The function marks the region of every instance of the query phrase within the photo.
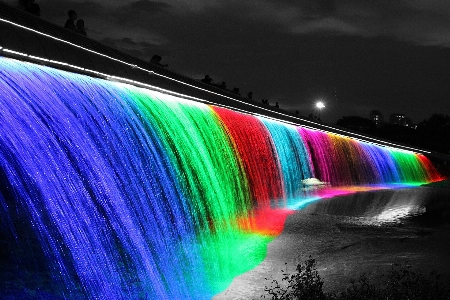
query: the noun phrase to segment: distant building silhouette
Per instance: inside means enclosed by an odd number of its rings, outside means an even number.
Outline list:
[[[400,113],[394,113],[390,115],[389,123],[398,125],[403,126],[409,126],[411,125],[411,121],[408,117],[407,119],[404,114]]]
[[[377,127],[381,126],[384,123],[384,119],[382,113],[378,110],[372,110],[370,113],[370,119],[374,122]]]
[[[376,125],[372,120],[358,116],[343,116],[341,119],[337,120],[336,125],[341,127],[346,128],[357,131],[364,132],[373,132],[373,131],[376,127]]]

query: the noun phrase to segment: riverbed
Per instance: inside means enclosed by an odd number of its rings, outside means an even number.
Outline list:
[[[282,234],[269,244],[265,260],[254,269],[234,279],[228,289],[214,297],[214,299],[255,299],[264,294],[264,287],[270,285],[272,279],[280,280],[283,269],[293,273],[297,264],[311,257],[316,259],[319,273],[325,283],[323,288],[327,291],[337,291],[345,289],[349,284],[351,279],[355,279],[364,274],[370,278],[375,278],[391,269],[393,264],[406,264],[426,272],[434,270],[443,275],[445,282],[450,282],[450,186],[445,183],[436,186],[432,185],[420,187],[366,192],[320,200],[311,204],[288,217]]]

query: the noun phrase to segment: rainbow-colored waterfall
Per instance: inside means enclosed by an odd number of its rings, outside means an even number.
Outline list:
[[[227,287],[234,277],[255,267],[265,258],[267,244],[282,231],[285,218],[308,193],[302,186],[302,181],[313,177],[336,186],[373,185],[434,181],[439,176],[425,156],[382,147],[195,102],[121,83],[107,81],[0,57],[0,238],[3,288],[8,288],[7,282],[32,277],[36,281],[30,289],[45,291],[67,298],[124,299],[197,299],[210,298]]]

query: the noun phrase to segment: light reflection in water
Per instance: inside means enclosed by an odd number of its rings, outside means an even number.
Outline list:
[[[410,187],[390,185],[379,185],[374,186],[335,188],[327,188],[321,189],[311,192],[309,196],[301,199],[292,199],[289,204],[290,209],[302,210],[303,213],[311,214],[334,215],[348,217],[347,222],[363,225],[378,226],[400,224],[413,217],[421,215],[427,212],[426,206],[430,204],[428,199],[430,198],[428,189],[419,187]]]
[[[404,219],[408,217],[416,216],[422,214],[426,212],[426,208],[422,206],[416,205],[404,205],[404,206],[388,208],[378,215],[371,219],[375,222],[375,226],[377,222],[379,225],[393,223],[400,223]]]

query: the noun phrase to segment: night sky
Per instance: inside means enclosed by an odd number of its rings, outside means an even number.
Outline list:
[[[270,0],[262,1],[240,0],[199,0],[123,1],[113,0],[79,1],[35,0],[40,5],[42,18],[63,26],[69,9],[74,9],[85,22],[89,37],[147,61],[155,54],[160,54],[172,70],[200,80],[208,73],[218,85],[224,80],[230,90],[237,86],[244,96],[251,90],[256,101],[266,97],[272,105],[277,101],[282,109],[294,111],[298,109],[303,116],[313,112],[313,103],[321,98],[327,106],[321,113],[322,120],[332,123],[343,116],[355,115],[368,117],[371,110],[380,110],[386,118],[393,112],[403,113],[417,123],[435,113],[450,114],[450,3],[446,0],[348,0],[344,1],[312,0]],[[16,5],[18,0],[4,1]]]

